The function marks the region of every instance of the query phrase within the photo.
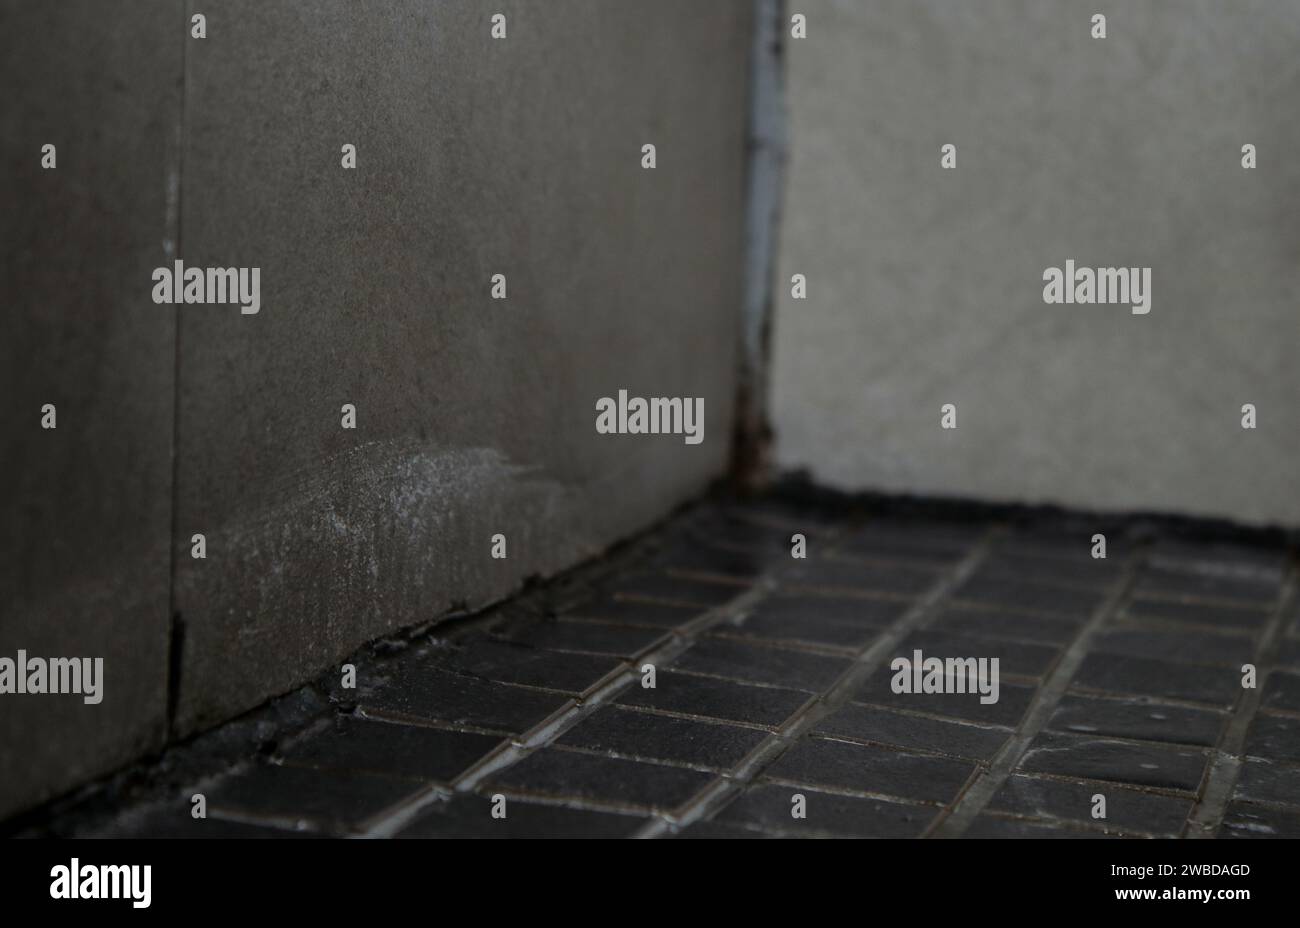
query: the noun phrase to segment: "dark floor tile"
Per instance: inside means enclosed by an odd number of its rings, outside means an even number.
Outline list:
[[[1197,791],[1207,762],[1205,752],[1193,748],[1117,741],[1048,732],[1039,735],[1031,744],[1021,762],[1020,769],[1026,771],[1188,791]]]
[[[1293,672],[1300,672],[1300,638],[1286,638],[1279,644],[1276,660],[1278,666]]]
[[[246,771],[224,779],[206,792],[209,815],[273,819],[283,822],[307,822],[324,831],[339,833],[357,830],[365,822],[388,808],[426,788],[415,781],[348,771],[320,770],[300,767],[259,764]]]
[[[400,668],[390,682],[365,700],[363,704],[367,709],[386,714],[439,721],[517,734],[524,732],[570,702],[562,695],[495,683],[446,671],[420,663],[411,663]]]
[[[667,836],[673,839],[770,839],[778,836],[739,826],[713,821],[697,822],[677,832]]]
[[[677,767],[646,763],[553,748],[548,748],[532,754],[490,778],[483,792],[499,789],[555,798],[564,798],[622,804],[655,811],[668,811],[682,804],[715,780],[714,774]]]
[[[976,817],[962,837],[967,838],[1064,838],[1069,839],[1118,837],[1118,835],[1066,823],[1035,821],[1004,817],[992,814],[983,814]]]
[[[755,604],[747,613],[754,617],[797,624],[810,620],[877,629],[885,628],[897,620],[912,607],[910,602],[893,599],[876,599],[864,597],[840,597],[812,594],[793,595],[778,593]]]
[[[846,516],[840,507],[813,506],[799,500],[788,500],[777,497],[764,497],[728,505],[723,508],[723,512],[764,525],[777,525],[808,532],[823,532],[836,529],[846,523]]]
[[[1146,658],[1179,663],[1220,664],[1237,667],[1253,659],[1255,648],[1254,637],[1196,632],[1164,628],[1144,628],[1120,626],[1108,630],[1096,637],[1091,646],[1094,651],[1140,658]]]
[[[955,607],[949,607],[942,610],[929,626],[937,631],[1011,640],[1021,640],[1050,645],[1065,645],[1078,635],[1083,623],[1082,619],[1034,616],[1017,613]]]
[[[1263,691],[1261,705],[1267,708],[1300,713],[1300,674],[1272,671],[1266,680]]]
[[[1229,709],[1241,695],[1241,674],[1236,668],[1229,666],[1218,667],[1191,665],[1111,654],[1092,653],[1087,656],[1072,681],[1072,688],[1119,694],[1130,694],[1201,703]]]
[[[495,682],[544,688],[575,694],[583,694],[620,667],[620,661],[613,657],[542,650],[493,640],[485,635],[476,635],[468,638],[441,643],[425,659],[432,664],[461,674]]]
[[[751,580],[759,576],[771,567],[782,563],[777,557],[688,540],[683,540],[656,554],[652,561],[655,566],[667,571]],[[787,545],[784,561],[791,561]]]
[[[1261,713],[1252,720],[1245,747],[1245,754],[1252,756],[1272,760],[1300,763],[1300,718]]]
[[[594,619],[635,626],[644,626],[662,629],[674,628],[684,625],[706,611],[706,607],[672,605],[606,596],[601,596],[565,611],[561,618],[568,617]]]
[[[1068,733],[1195,745],[1211,747],[1216,744],[1228,715],[1220,711],[1156,704],[1138,699],[1107,699],[1070,693],[1064,696],[1048,723],[1048,729]]]
[[[666,568],[681,572],[705,573],[711,576],[722,576],[740,580],[752,580],[761,575],[786,569],[793,563],[791,533],[780,534],[773,538],[752,539],[745,537],[734,539],[708,537],[697,532],[691,532],[690,543],[693,547],[710,552],[710,564],[719,567],[729,562],[728,556],[742,558],[740,562],[732,562],[732,572],[710,571],[703,568],[692,568],[689,561],[683,558],[663,561]],[[807,546],[814,548],[820,544],[820,539],[806,533]],[[747,570],[742,574],[736,569],[744,563],[758,568],[757,574]]]
[[[101,809],[49,832],[171,836],[315,836],[354,832],[437,783],[447,786],[509,736],[518,736],[556,714],[664,637],[722,605],[729,622],[659,669],[656,690],[631,685],[548,746],[489,776],[480,794],[438,799],[403,834],[513,836],[629,835],[724,781],[723,775],[854,666],[848,658],[893,626],[962,559],[982,551],[976,570],[898,650],[937,656],[999,657],[999,703],[984,706],[977,695],[894,694],[887,666],[795,743],[712,821],[695,823],[679,837],[917,835],[926,830],[1020,724],[1037,690],[1005,679],[1040,677],[1079,633],[1127,568],[1136,532],[1108,531],[1109,560],[1089,558],[1094,523],[1048,524],[1034,517],[1001,525],[899,516],[865,518],[788,506],[707,504],[677,517],[624,552],[473,622],[435,627],[367,666],[356,713],[282,746],[282,756],[225,772],[206,747],[180,762],[204,782],[210,818],[192,820],[187,797],[103,821]],[[1155,541],[1139,526],[1144,560],[1132,599],[1096,638],[1072,685],[1023,759],[1023,772],[1010,777],[969,831],[975,835],[1098,835],[1090,797],[1100,791],[1109,800],[1105,828],[1121,833],[1178,834],[1229,715],[1217,706],[1241,706],[1240,667],[1255,653],[1291,563],[1282,548],[1240,550],[1198,540]],[[1300,835],[1300,607],[1297,602],[1283,618],[1288,627],[1262,688],[1221,835]],[[764,574],[787,585],[730,614]],[[507,819],[492,819],[490,794],[507,792]],[[791,534],[807,535],[808,559],[790,558]],[[808,799],[806,821],[789,817],[793,791]],[[217,734],[223,745],[251,743],[243,720],[239,735]]]
[[[1300,838],[1300,811],[1238,802],[1231,802],[1228,807],[1217,837],[1246,838]]]
[[[531,620],[527,622],[513,622],[491,630],[490,635],[494,638],[514,644],[539,649],[592,654],[629,660],[662,639],[666,632],[662,629],[595,622],[540,620]]]
[[[786,587],[808,587],[886,593],[912,596],[922,594],[936,585],[941,574],[933,569],[898,565],[879,565],[866,562],[826,558],[799,565],[791,571],[786,581]]]
[[[1294,805],[1298,807],[1296,811],[1300,813],[1300,765],[1278,763],[1257,759],[1249,759],[1242,766],[1235,788],[1234,797],[1241,800]]]
[[[1015,727],[1028,709],[1035,692],[1034,688],[1000,680],[998,702],[989,704],[982,703],[978,694],[945,693],[941,694],[915,693],[894,693],[891,684],[894,674],[887,666],[871,675],[853,695],[854,702],[933,714],[991,725]]]
[[[639,598],[655,601],[687,604],[704,609],[717,607],[741,595],[750,588],[748,584],[728,582],[715,582],[670,575],[661,571],[611,582],[609,592],[622,599]]]
[[[672,762],[723,770],[729,770],[768,737],[764,731],[730,725],[684,719],[611,706],[598,709],[559,738],[559,744],[621,755],[631,759]]]
[[[1134,594],[1138,596],[1187,597],[1236,601],[1253,604],[1263,607],[1271,606],[1277,599],[1281,585],[1281,576],[1266,580],[1228,576],[1217,576],[1153,566],[1149,566],[1141,572],[1135,582]]]
[[[1070,563],[1084,562],[1102,565],[1114,569],[1134,551],[1133,545],[1127,537],[1122,525],[1104,526],[1080,523],[1068,525],[1023,526],[996,538],[991,545],[994,557],[1004,554],[1028,556],[1043,559],[1051,558]],[[1093,534],[1105,534],[1107,558],[1097,559],[1092,558]]]
[[[909,715],[851,703],[842,707],[820,721],[813,730],[815,734],[865,741],[915,750],[930,751],[978,760],[990,760],[1012,733],[1009,729],[988,728]]]
[[[1052,668],[1062,650],[1056,647],[1007,641],[1002,639],[956,634],[932,628],[911,633],[897,647],[894,655],[910,657],[919,649],[925,657],[995,659],[999,660],[999,673],[1032,677],[1042,677]]]
[[[822,534],[828,529],[834,529],[842,523],[839,517],[829,520],[816,510],[801,507],[773,506],[769,507],[756,501],[736,506],[725,506],[701,513],[699,520],[692,522],[692,529],[729,538],[763,538],[788,539],[793,532],[802,532],[809,535]]]
[[[969,550],[966,545],[934,546],[896,541],[885,537],[869,536],[836,543],[836,554],[846,558],[857,558],[882,562],[897,562],[929,567],[939,570],[952,568],[966,556]]]
[[[774,780],[789,781],[801,785],[848,789],[914,800],[947,803],[956,796],[976,768],[973,764],[963,761],[891,750],[883,748],[821,739],[802,739],[791,747],[767,769],[765,776]]]
[[[288,764],[336,769],[405,777],[429,781],[449,782],[500,744],[500,737],[379,721],[341,717],[327,727],[305,737],[283,752],[283,758]]]
[[[1201,625],[1239,632],[1256,632],[1264,625],[1270,615],[1267,609],[1250,606],[1233,606],[1135,597],[1124,606],[1123,615],[1129,618]]]
[[[1113,784],[1079,783],[1051,779],[1013,775],[1000,788],[987,807],[989,811],[1010,813],[1030,818],[1059,818],[1124,830],[1172,837],[1180,834],[1193,805],[1191,798],[1178,798],[1149,793]],[[1099,794],[1105,797],[1105,819],[1093,819],[1094,797]]]
[[[939,812],[934,806],[837,795],[807,788],[772,784],[753,785],[717,814],[715,821],[779,832],[789,835],[807,831],[827,835],[863,837],[918,837]],[[795,794],[803,796],[804,818],[793,818]]]
[[[646,817],[610,812],[594,811],[506,798],[504,818],[493,818],[494,803],[489,796],[458,795],[435,803],[398,834],[398,838],[615,838],[629,837],[649,821]]]
[[[969,579],[952,593],[952,600],[986,606],[1066,616],[1087,617],[1102,603],[1104,593],[1097,591],[1045,586],[986,576]]]
[[[690,527],[689,536],[711,545],[748,551],[759,557],[776,554],[788,561],[792,546],[791,536],[797,532],[804,533],[810,545],[816,545],[816,531],[811,526],[806,529],[759,524],[752,521],[721,515],[695,521]]]
[[[715,626],[709,633],[716,637],[753,639],[799,646],[840,648],[853,651],[861,650],[880,634],[880,630],[863,625],[850,624],[809,614],[797,620],[761,614],[739,617],[735,622],[724,622]]]
[[[227,820],[211,816],[197,820],[191,815],[192,807],[188,796],[163,806],[156,807],[145,812],[125,816],[94,832],[93,837],[163,839],[267,839],[324,837],[321,832],[272,827]]]
[[[960,560],[986,532],[984,527],[916,518],[879,518],[871,521],[861,529],[840,540],[839,549],[844,552],[869,556],[932,560],[939,563],[950,563]]]
[[[1174,571],[1240,574],[1251,576],[1261,583],[1280,583],[1288,563],[1288,553],[1282,546],[1251,546],[1197,539],[1179,539],[1169,538],[1159,540],[1152,548],[1149,559],[1153,566]]]
[[[979,581],[993,581],[1006,580],[1054,586],[1081,587],[1107,587],[1115,583],[1122,574],[1122,565],[1115,559],[1091,559],[1087,553],[1092,544],[1084,537],[1083,556],[1067,558],[1035,556],[1021,553],[995,552],[983,561],[972,577]]]
[[[817,692],[821,692],[837,679],[849,665],[849,660],[811,654],[798,651],[720,639],[707,639],[697,643],[674,662],[674,669],[714,675],[738,680]]]
[[[807,692],[766,686],[759,686],[661,669],[656,676],[656,686],[650,690],[637,684],[625,690],[618,699],[618,703],[729,721],[737,721],[774,727],[779,726],[812,697]]]

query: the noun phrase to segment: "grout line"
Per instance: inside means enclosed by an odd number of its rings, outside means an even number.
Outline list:
[[[1219,596],[1207,596],[1200,594],[1157,589],[1144,591],[1134,596],[1133,601],[1137,603],[1155,603],[1167,605],[1180,605],[1203,606],[1261,613],[1270,612],[1270,607],[1255,599]]]
[[[814,731],[807,734],[808,739],[869,747],[880,750],[918,756],[925,756],[957,761],[965,763],[979,765],[984,762],[979,756],[953,753],[938,748],[915,746],[902,746],[889,740],[876,740],[868,736],[847,735],[836,733]],[[896,799],[904,799],[907,797],[895,796]]]
[[[1150,630],[1194,633],[1238,640],[1259,640],[1262,627],[1234,626],[1180,619],[1169,619],[1153,616],[1124,613],[1117,617],[1116,630]]]
[[[851,666],[815,700],[805,705],[727,774],[723,775],[679,807],[681,813],[675,817],[657,816],[638,832],[635,837],[654,838],[708,818],[788,750],[803,733],[848,701],[859,686],[906,636],[920,627],[933,612],[937,604],[974,572],[988,554],[1001,528],[994,528],[988,532],[962,560],[945,572],[936,584],[872,643],[858,651]]]
[[[1010,735],[1014,730],[1012,726],[980,720],[975,720],[932,710],[903,708],[897,705],[876,701],[850,699],[846,704],[906,717],[941,722],[947,725],[966,727],[984,731],[1002,732]],[[908,751],[917,750],[908,747]]]
[[[631,704],[623,704],[618,706],[619,711],[631,712],[640,714],[715,725],[725,727],[739,728],[770,733],[776,729],[776,725],[746,720],[731,719],[693,713],[682,710],[665,709],[660,707]],[[809,699],[814,698],[809,694]]]
[[[777,684],[737,676],[734,671],[730,673],[707,671],[674,666],[664,668],[676,675],[692,677],[723,682],[750,688],[779,690],[801,694],[810,699],[818,695],[798,685],[789,683]],[[848,660],[843,655],[837,655],[840,661]],[[823,658],[828,655],[815,655]],[[778,725],[771,725],[771,729]]]
[[[1025,779],[1049,781],[1073,785],[1094,785],[1098,787],[1117,787],[1130,792],[1182,801],[1194,801],[1194,793],[1189,790],[1110,780],[1099,779],[1095,777],[1039,771],[1020,771],[1015,774]],[[1000,815],[1017,815],[1023,817],[1058,817],[1043,812],[1042,816],[1023,814],[1002,809],[995,812]],[[1171,744],[1170,747],[1187,747],[1187,745]],[[1202,746],[1201,750],[1207,751],[1211,750]],[[1149,746],[1153,742],[1141,742]],[[1157,745],[1168,744],[1159,741]]]
[[[941,813],[930,827],[926,837],[958,837],[967,829],[1014,770],[1033,740],[1044,728],[1086,655],[1092,642],[1102,627],[1116,614],[1135,582],[1142,559],[1136,552],[1131,554],[1117,583],[1082,627],[1034,696],[1016,732],[999,751],[987,768],[981,770],[945,813]]]
[[[1084,614],[1044,610],[1011,605],[1004,605],[994,602],[955,598],[946,605],[959,611],[989,613],[1034,619],[1059,626],[1076,627],[1085,623],[1088,617]],[[1114,591],[1094,590],[1093,593],[1106,593]]]
[[[764,775],[764,785],[774,785],[787,787],[793,790],[856,799],[864,799],[903,809],[909,809],[936,814],[942,809],[943,804],[939,801],[923,800],[875,790],[822,784],[811,785],[797,779],[778,776]],[[898,750],[891,746],[889,750]],[[762,827],[767,827],[767,822]]]
[[[1118,689],[1105,690],[1079,684],[1074,687],[1073,694],[1090,700],[1123,703],[1130,702],[1137,698],[1145,705],[1158,708],[1163,707],[1199,712],[1220,717],[1220,722],[1225,722],[1232,712],[1231,708],[1221,704],[1202,702],[1166,696],[1126,692]],[[1129,738],[1115,734],[1114,739],[1139,741],[1150,744],[1155,743],[1183,744],[1186,742],[1162,741],[1151,738]],[[1214,670],[1223,668],[1210,665],[1197,665],[1168,661],[1176,666]],[[1096,654],[1114,657],[1132,656],[1097,650]],[[1090,732],[1080,732],[1065,730],[1064,734],[1095,734]],[[1203,744],[1198,746],[1205,750],[1213,750],[1213,746]]]
[[[1278,811],[1294,815],[1300,815],[1300,797],[1293,801],[1282,799],[1267,799],[1253,798],[1236,800],[1252,807]],[[1282,835],[1286,837],[1294,837],[1291,835]]]
[[[1155,839],[1172,837],[1171,835],[1134,827],[1122,826],[1103,820],[1070,819],[1048,814],[1032,815],[999,810],[986,813],[991,817],[1003,820],[1021,822],[1048,827],[1056,830],[1069,829],[1095,833],[1100,835]]]
[[[588,811],[622,816],[632,819],[639,819],[651,814],[649,809],[632,802],[604,800],[589,797],[563,796],[531,792],[525,788],[503,788],[498,790],[506,799],[529,805],[546,806],[567,810]],[[447,793],[442,799],[447,800],[455,797],[453,793]]]
[[[1196,752],[1207,756],[1212,754],[1214,750],[1213,746],[1186,741],[1157,740],[1124,735],[1103,734],[1098,732],[1067,729],[1052,729],[1050,733],[1067,740],[1073,739],[1106,742],[1137,747],[1158,748]],[[1143,784],[1101,780],[1100,782],[1117,782],[1132,788],[1142,788]],[[1071,774],[1064,777],[1072,780],[1097,779],[1078,775]],[[1158,703],[1142,701],[1143,707],[1160,707]],[[1034,776],[1045,776],[1050,775],[1042,771],[1034,771]],[[1194,790],[1182,790],[1186,794],[1194,794]]]
[[[1190,838],[1212,838],[1223,819],[1244,762],[1244,747],[1249,728],[1260,706],[1264,686],[1268,677],[1264,670],[1272,671],[1271,664],[1284,637],[1292,606],[1297,600],[1300,579],[1294,567],[1287,575],[1275,612],[1266,627],[1254,657],[1256,672],[1256,688],[1244,689],[1213,753],[1200,797],[1189,815],[1183,836]]]

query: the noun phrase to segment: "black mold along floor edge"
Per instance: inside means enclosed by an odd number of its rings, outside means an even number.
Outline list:
[[[979,501],[966,498],[871,491],[843,491],[816,484],[804,470],[781,473],[770,482],[763,493],[743,499],[782,502],[817,513],[862,517],[925,518],[959,523],[1003,522],[1009,526],[1066,524],[1121,528],[1141,536],[1161,536],[1189,541],[1230,543],[1252,548],[1287,548],[1293,556],[1300,552],[1300,526],[1288,527],[1276,523],[1265,526],[1246,525],[1227,519],[1153,511],[1104,511],[1048,504]]]
[[[180,789],[217,770],[225,770],[256,755],[269,753],[279,742],[325,716],[330,710],[329,699],[315,684],[309,684],[272,699],[247,712],[210,729],[167,744],[162,751],[142,757],[112,773],[81,786],[43,804],[0,823],[0,838],[29,837],[70,837],[89,832],[117,815],[126,804],[140,804],[175,796]]]

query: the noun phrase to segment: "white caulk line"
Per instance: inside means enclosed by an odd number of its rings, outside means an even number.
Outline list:
[[[1201,796],[1189,816],[1184,835],[1189,838],[1213,838],[1223,818],[1241,770],[1247,733],[1259,707],[1266,678],[1265,668],[1270,670],[1286,628],[1300,583],[1294,567],[1286,577],[1275,613],[1270,619],[1255,655],[1256,684],[1254,688],[1245,689],[1213,755]]]
[[[1135,552],[1129,558],[1118,582],[1081,629],[1035,695],[1015,734],[1004,744],[986,769],[982,768],[946,814],[942,813],[931,826],[927,837],[956,837],[961,835],[986,806],[1020,761],[1032,740],[1043,730],[1090,648],[1099,631],[1117,612],[1134,584],[1142,559]]]
[[[761,743],[729,773],[718,778],[680,806],[676,815],[656,816],[633,836],[640,838],[654,838],[709,817],[782,755],[803,734],[850,699],[860,686],[907,636],[922,626],[934,612],[936,606],[973,573],[987,556],[1001,529],[996,527],[984,535],[964,558],[942,575],[935,585],[875,641],[857,654],[849,668],[816,700],[809,702],[789,719],[778,732]]]

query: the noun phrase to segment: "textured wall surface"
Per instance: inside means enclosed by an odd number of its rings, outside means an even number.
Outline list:
[[[255,317],[209,306],[182,309],[178,533],[206,532],[208,559],[180,558],[177,602],[185,633],[178,723],[183,730],[229,715],[299,681],[365,639],[434,615],[459,601],[477,605],[507,592],[529,574],[552,572],[647,524],[721,472],[729,443],[739,311],[748,13],[744,4],[518,4],[506,6],[508,38],[493,40],[483,3],[399,3],[378,17],[350,2],[274,6],[250,0],[212,8],[209,39],[189,49],[183,251],[192,263],[263,266],[263,309]],[[706,439],[695,447],[669,436],[597,436],[594,401],[623,387],[636,394],[704,396]],[[358,169],[340,169],[341,144],[357,144]],[[356,431],[339,428],[343,403],[357,406]],[[490,299],[490,279],[506,274],[508,300]],[[509,558],[491,559],[491,536],[506,534]],[[644,142],[657,144],[658,168],[640,168]]]
[[[175,319],[149,301],[150,271],[168,260],[175,219],[168,196],[177,154],[175,129],[180,105],[181,11],[129,6],[119,16],[92,29],[102,4],[100,2],[0,4],[0,68],[7,99],[0,111],[0,292],[4,302],[0,360],[0,657],[102,657],[106,668],[103,702],[88,706],[79,695],[0,694],[0,816],[28,801],[50,795],[161,743],[165,729],[168,655],[168,608]],[[55,144],[56,167],[42,169],[42,145]],[[42,406],[55,405],[55,429],[42,429]],[[20,35],[44,37],[42,41],[18,41]]]
[[[461,606],[477,607],[602,550],[700,491],[726,467],[732,427],[741,293],[750,3],[635,3],[213,2],[124,7],[109,29],[80,29],[88,9],[5,3],[5,75],[18,108],[5,108],[5,241],[5,297],[18,293],[16,337],[5,339],[4,578],[0,648],[106,657],[105,703],[84,709],[70,697],[0,697],[5,745],[0,816],[160,744],[168,722],[169,593],[175,608],[172,734],[182,735],[238,713],[319,673],[363,642]],[[245,316],[233,305],[154,306],[150,270],[170,263],[172,247],[189,267],[260,267],[261,312]],[[595,402],[626,388],[632,395],[704,397],[704,443],[667,435],[597,435]],[[39,143],[64,131],[57,171],[39,170]],[[39,430],[39,405],[60,401],[58,432]],[[507,14],[507,39],[489,38],[491,13]],[[191,13],[206,15],[207,38],[189,37]],[[508,300],[489,298],[495,273],[506,274]],[[657,168],[642,170],[642,144],[657,145]],[[341,167],[342,145],[357,145],[357,169]],[[491,558],[493,534],[506,535],[508,558]],[[341,428],[342,404],[356,406],[356,429]],[[207,558],[191,558],[193,534],[206,535]],[[170,455],[175,395],[175,509]]]
[[[1106,39],[1090,37],[1094,3],[1032,0],[831,2],[808,0],[808,39],[787,41],[791,148],[775,326],[774,412],[780,462],[842,487],[1222,515],[1250,522],[1300,523],[1300,218],[1300,119],[1300,6],[1289,2],[1132,2],[1111,6]],[[1151,266],[1153,301],[1147,316],[1116,305],[1045,305],[1042,271],[1072,258],[1081,266]],[[940,406],[956,404],[958,429],[940,430]],[[808,274],[808,299],[791,300],[789,279]],[[940,169],[940,146],[957,145],[957,169]],[[1258,169],[1242,170],[1241,145],[1257,145]],[[1257,405],[1258,429],[1241,429],[1241,406]]]

